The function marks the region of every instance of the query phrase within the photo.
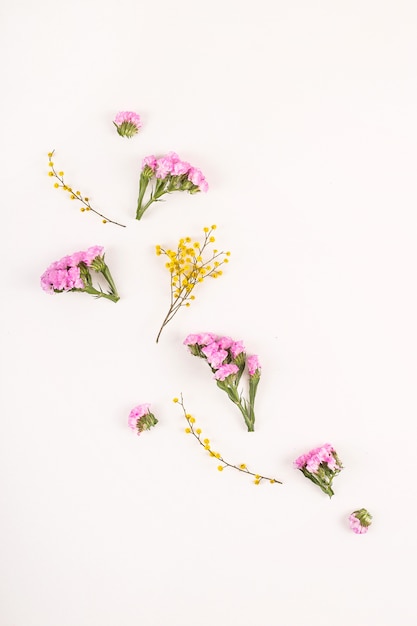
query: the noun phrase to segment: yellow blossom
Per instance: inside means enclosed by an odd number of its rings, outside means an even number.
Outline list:
[[[91,207],[88,203],[88,197],[82,198],[80,190],[73,191],[72,187],[64,183],[64,171],[61,170],[57,173],[54,168],[54,164],[51,160],[47,163],[52,169],[48,174],[49,176],[54,177],[62,184],[55,182],[53,187],[57,188],[61,187],[64,191],[68,191],[70,195],[70,200],[78,200],[87,206],[80,208],[80,212],[90,211],[98,216],[102,218],[102,223],[105,224],[109,222],[119,226],[124,227],[123,225],[115,221],[109,219],[96,210]],[[47,154],[50,160],[54,152],[51,152]]]
[[[171,305],[157,335],[157,343],[165,325],[169,322],[182,306],[189,307],[190,301],[196,299],[192,293],[196,286],[203,281],[205,276],[209,275],[214,278],[218,278],[221,274],[217,269],[225,260],[225,253],[212,252],[209,258],[204,259],[214,238],[210,236],[211,230],[207,227],[203,227],[206,236],[201,244],[192,241],[189,236],[180,239],[176,251],[169,249],[163,249],[159,244],[154,248],[157,256],[164,255],[168,258],[165,266],[171,275]],[[213,273],[213,267],[217,268]]]
[[[254,477],[253,483],[258,486],[262,480],[269,481],[271,484],[276,483],[281,483],[278,480],[249,472],[246,465],[242,463],[239,465],[235,465],[225,460],[220,453],[210,448],[210,441],[207,437],[203,440],[200,439],[201,429],[186,428],[185,431],[187,434],[191,433],[202,447],[209,453],[209,456],[220,460],[221,464],[217,466],[218,471],[222,472],[225,468],[229,468],[244,472]],[[190,423],[191,416],[186,410],[181,397],[181,406],[185,417]]]

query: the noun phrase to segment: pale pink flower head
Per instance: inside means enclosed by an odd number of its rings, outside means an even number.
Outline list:
[[[52,294],[57,291],[61,292],[64,291],[69,291],[73,289],[84,289],[85,285],[80,276],[80,271],[78,267],[69,267],[65,269],[56,269],[55,264],[52,264],[41,276],[41,288],[48,293]]]
[[[71,255],[66,255],[57,261],[53,262],[41,276],[41,286],[44,291],[51,294],[55,292],[70,291],[74,289],[84,289],[85,285],[81,277],[78,265],[83,259],[84,252],[78,252]]]
[[[332,484],[333,479],[343,468],[342,464],[334,448],[329,444],[324,444],[323,446],[313,449],[297,458],[294,462],[294,467],[299,470],[325,493],[330,497],[334,495]]]
[[[201,171],[197,168],[191,167],[188,173],[188,178],[194,185],[199,186],[200,183],[204,180],[204,176]]]
[[[167,153],[166,158],[168,158],[172,163],[173,164],[180,162],[180,158],[178,154],[175,152],[173,151],[171,151]]]
[[[230,347],[230,352],[232,356],[234,359],[240,354],[245,351],[245,347],[242,341],[240,340],[232,343]]]
[[[144,403],[133,408],[130,413],[128,417],[128,425],[132,430],[136,431],[138,435],[144,430],[148,430],[153,426],[155,426],[158,421],[153,414],[149,410],[151,405],[148,403]]]
[[[80,288],[84,288],[84,284],[80,276],[80,271],[78,267],[72,267],[67,270],[67,288],[69,289]]]
[[[226,350],[230,348],[234,342],[232,338],[225,336],[217,339],[217,342],[221,349],[226,349]]]
[[[203,357],[202,350],[203,348],[211,344],[211,348],[206,351],[207,353],[203,355],[206,356],[211,355],[218,352],[218,347],[215,343],[216,335],[209,333],[201,333],[197,334],[191,334],[186,337],[183,343],[188,346],[191,353],[195,356]]]
[[[334,453],[334,448],[329,444],[325,444],[318,450],[317,455],[319,459],[320,463],[326,463],[328,467],[332,470],[334,470],[338,468],[337,462],[335,457],[333,453]]]
[[[260,374],[260,370],[261,368],[258,357],[257,355],[252,355],[247,358],[247,363],[248,371],[250,376],[254,376],[256,373]]]
[[[225,364],[220,366],[217,370],[214,375],[214,378],[220,381],[223,381],[228,377],[235,374],[239,371],[239,369],[235,364],[231,363],[229,364]]]
[[[189,170],[191,166],[190,164],[184,161],[179,161],[173,162],[172,174],[176,176],[178,176],[185,175]]]
[[[321,464],[325,465],[332,471],[340,470],[342,466],[332,445],[328,443],[326,443],[319,447],[311,450],[307,453],[297,458],[294,464],[297,469],[305,468],[310,472],[316,474]]]
[[[89,268],[96,257],[102,257],[103,255],[104,248],[101,246],[93,246],[88,248],[85,252],[79,253],[82,257],[82,260]]]
[[[207,345],[215,341],[216,341],[217,337],[215,334],[211,333],[201,333],[200,336],[199,344],[202,345]]]
[[[201,343],[200,340],[201,335],[199,334],[190,334],[184,339],[183,344],[188,346],[191,345],[199,344]]]
[[[188,172],[188,179],[193,185],[198,186],[200,191],[206,192],[208,189],[208,185],[206,180],[204,176],[201,171],[197,168],[191,167]]]
[[[79,251],[61,258],[60,260],[53,262],[41,276],[41,285],[42,289],[49,293],[78,290],[92,294],[97,298],[104,297],[116,302],[120,299],[117,293],[116,287],[104,259],[104,248],[101,246],[93,246],[84,251]],[[110,289],[107,293],[101,288],[97,290],[92,284],[91,269],[103,275]]]
[[[219,346],[217,342],[218,341],[212,341],[212,342],[204,346],[202,349],[203,354],[208,358],[210,358],[214,355],[219,351]]]
[[[67,255],[63,257],[57,261],[53,262],[50,267],[59,270],[65,270],[72,266],[77,265],[78,265],[78,263],[72,261],[72,257],[80,254],[81,253],[76,253],[73,255]]]
[[[300,456],[294,461],[294,466],[296,469],[300,469],[306,466],[308,458],[308,454],[304,454]]]
[[[218,350],[207,357],[207,360],[211,367],[216,370],[220,368],[223,364],[228,355],[227,351],[219,349],[220,350]],[[204,352],[204,348],[202,351]]]
[[[156,167],[155,174],[156,178],[160,179],[164,179],[172,173],[174,164],[173,160],[168,156],[157,158],[156,163]]]
[[[83,262],[85,253],[84,251],[80,251],[74,253],[68,257],[70,266],[74,267],[79,265],[79,263]]]
[[[153,155],[149,155],[144,158],[142,162],[142,170],[146,167],[150,168],[150,169],[154,170],[156,169],[157,161],[155,156]]]
[[[352,513],[349,517],[349,522],[351,530],[356,534],[363,534],[367,533],[370,526],[372,522],[372,515],[365,509],[363,508]]]
[[[208,362],[213,369],[217,369],[221,366],[228,355],[227,351],[220,349],[218,342],[214,341],[201,349],[201,350],[206,357]]]
[[[137,134],[142,125],[141,118],[137,113],[129,111],[120,111],[116,116],[113,123],[116,127],[118,134],[121,136],[130,138],[136,134]]]
[[[318,454],[310,453],[306,463],[306,469],[310,472],[314,474],[316,474],[318,470],[321,463],[320,455]]]

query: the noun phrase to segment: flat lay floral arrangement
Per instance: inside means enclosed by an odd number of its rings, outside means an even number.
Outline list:
[[[239,412],[249,433],[255,430],[255,402],[261,377],[262,367],[258,355],[248,352],[242,340],[209,332],[188,334],[183,343],[190,354],[206,362],[217,387],[223,391]],[[167,310],[156,335],[157,344],[163,331],[181,309],[191,307],[197,286],[207,278],[217,279],[222,275],[232,253],[217,249],[215,233],[217,225],[204,226],[201,239],[184,234],[172,248],[155,242],[156,256],[164,257],[170,285]],[[152,215],[147,212],[151,205],[161,202],[164,197],[175,192],[186,192],[194,196],[210,189],[202,171],[172,151],[162,155],[143,156],[139,175],[138,205],[132,215],[137,219],[163,219],[163,210]],[[51,263],[41,276],[41,287],[48,294],[71,292],[85,293],[117,303],[120,298],[102,246],[94,245],[83,251],[71,253]],[[343,469],[342,462],[331,443],[325,443],[297,457],[294,461],[294,468],[298,470],[330,498],[334,497],[333,481]],[[234,470],[249,477],[254,485],[265,483],[283,485],[281,480],[253,471],[242,460],[225,458],[207,436],[194,416],[187,411],[182,394],[172,401],[181,408],[184,429],[216,463],[218,472]],[[54,164],[55,150],[48,154],[49,175],[54,181],[54,188],[64,190],[84,214],[90,213],[100,218],[102,223],[126,228],[91,205],[90,198],[64,180],[65,174]],[[158,425],[158,420],[151,410],[150,402],[133,407],[128,417],[128,425],[138,436]],[[119,137],[131,139],[140,133],[142,126],[141,116],[131,111],[121,111],[115,117],[113,123]],[[364,507],[346,514],[346,526],[356,534],[367,534],[373,517]]]

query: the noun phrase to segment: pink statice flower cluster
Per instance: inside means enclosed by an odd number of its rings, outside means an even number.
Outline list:
[[[157,158],[153,155],[146,156],[143,160],[140,179],[138,205],[136,215],[136,219],[140,220],[144,213],[151,204],[160,200],[163,195],[171,193],[175,191],[186,191],[191,194],[208,191],[208,184],[206,179],[200,169],[196,168],[186,161],[184,161],[174,152],[170,152],[165,155]],[[145,193],[149,184],[152,179],[155,179],[155,183],[154,188],[151,192],[149,198],[145,201]]]
[[[151,405],[149,403],[145,403],[137,406],[132,409],[129,415],[128,420],[128,426],[138,434],[138,435],[145,430],[148,430],[152,427],[156,425],[158,421],[153,413],[149,409]]]
[[[63,257],[59,260],[52,263],[41,276],[41,286],[43,290],[50,294],[72,291],[87,292],[96,297],[104,297],[116,302],[119,300],[116,288],[108,267],[104,260],[104,248],[101,246],[92,246],[86,250],[77,252]],[[107,281],[109,288],[109,292],[105,293],[100,289],[93,288],[91,271],[101,273]]]
[[[372,523],[372,515],[365,509],[363,508],[353,512],[349,517],[349,524],[352,531],[356,534],[364,534],[368,532],[369,527]]]
[[[241,340],[237,341],[227,336],[218,336],[212,333],[189,334],[185,339],[184,343],[193,355],[205,359],[214,374],[218,387],[226,392],[230,400],[238,407],[242,414],[249,432],[254,430],[255,415],[254,408],[256,394],[261,372],[261,367],[257,355],[247,356],[245,346]],[[247,370],[249,391],[248,399],[244,398],[239,388],[240,381],[245,369]]]
[[[113,122],[116,128],[119,135],[121,136],[130,138],[136,134],[137,134],[142,125],[142,122],[140,117],[137,113],[129,111],[120,111],[116,116]]]
[[[294,461],[295,468],[298,469],[315,484],[319,486],[323,492],[331,497],[335,494],[332,489],[332,482],[334,477],[340,472],[343,467],[341,462],[335,450],[331,444],[326,443],[319,447],[312,449],[307,453],[300,456]]]

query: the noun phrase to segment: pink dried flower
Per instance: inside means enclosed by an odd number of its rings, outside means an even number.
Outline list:
[[[234,341],[232,338],[225,336],[218,338],[217,341],[218,346],[222,349],[228,349],[233,345]]]
[[[137,113],[128,111],[120,111],[116,116],[113,123],[116,127],[118,134],[121,136],[130,138],[136,134],[137,134],[142,125],[141,118]]]
[[[119,299],[114,282],[107,264],[104,262],[103,247],[99,246],[93,246],[84,251],[77,252],[66,256],[55,262],[53,262],[41,276],[41,286],[44,291],[51,294],[58,292],[71,291],[79,291],[89,293],[98,298],[103,297],[111,300],[116,303]],[[91,270],[101,273],[106,280],[110,289],[108,293],[104,293],[101,289],[97,290],[92,285]]]
[[[200,338],[198,343],[201,345],[207,345],[215,341],[216,341],[216,335],[212,333],[201,333],[199,336]]]
[[[171,151],[167,153],[166,157],[171,160],[171,161],[173,164],[178,162],[180,161],[180,157],[179,156],[176,152],[172,151]]]
[[[188,162],[182,160],[176,152],[170,152],[156,159],[152,154],[143,160],[140,178],[138,203],[136,214],[136,219],[140,220],[147,209],[152,203],[160,200],[164,195],[177,191],[186,191],[191,194],[199,192],[206,192],[208,189],[208,184],[204,176],[200,170],[191,166]],[[148,186],[152,178],[156,179],[155,187],[151,192],[148,199],[145,201],[145,194]]]
[[[211,367],[215,370],[219,369],[224,363],[228,356],[227,350],[217,349],[217,351],[213,351],[208,357],[207,355],[207,360]],[[202,351],[204,352],[204,348]]]
[[[202,341],[201,340],[202,335],[200,334],[191,334],[187,336],[183,342],[183,344],[188,346],[197,344],[204,345]]]
[[[198,168],[191,167],[188,173],[188,178],[194,185],[199,186],[205,179],[204,175],[202,174],[201,170],[197,169]]]
[[[239,354],[245,352],[245,347],[242,341],[240,340],[232,343],[230,347],[230,352],[234,360]]]
[[[142,170],[146,167],[148,167],[154,170],[156,169],[157,161],[154,155],[149,155],[144,158],[142,162]]]
[[[211,333],[189,334],[184,341],[193,355],[205,359],[215,373],[214,377],[217,381],[218,387],[226,392],[230,400],[238,407],[244,418],[248,431],[253,431],[255,419],[254,407],[257,390],[261,374],[258,357],[254,356],[246,358],[244,345],[242,341],[235,341],[229,336],[217,336]],[[241,378],[245,370],[246,365],[248,366],[249,380],[249,396],[248,401],[243,397],[239,387]]]
[[[232,375],[238,373],[239,369],[235,364],[231,363],[232,364],[225,364],[220,366],[215,373],[214,376],[218,381],[223,381],[228,377]]]
[[[259,372],[261,368],[260,367],[259,360],[257,355],[252,355],[247,358],[247,363],[248,371],[250,376],[254,376],[257,372]]]
[[[173,163],[172,172],[173,176],[181,176],[187,173],[191,167],[190,164],[184,161],[178,161]]]
[[[132,409],[129,415],[128,420],[128,425],[132,430],[136,431],[138,435],[145,430],[148,430],[152,427],[156,425],[158,421],[153,414],[149,411],[150,403],[146,403],[137,406]]]
[[[372,515],[365,509],[363,508],[353,512],[349,517],[349,521],[350,527],[355,534],[363,534],[367,533],[370,526],[372,522]]]
[[[294,461],[294,467],[300,470],[304,475],[321,488],[323,492],[331,497],[335,494],[332,489],[332,482],[334,477],[340,472],[343,466],[332,445],[327,443],[319,447],[311,450],[307,453],[300,456]]]
[[[83,281],[80,275],[80,271],[78,267],[68,267],[64,269],[58,269],[54,263],[41,275],[41,288],[48,293],[52,294],[55,292],[71,291],[76,289],[83,290],[85,286]]]
[[[155,175],[157,179],[163,179],[169,176],[173,172],[174,163],[170,157],[168,156],[157,159],[156,164],[156,168]]]
[[[79,254],[77,255],[82,255],[82,261],[89,267],[90,267],[92,262],[98,257],[102,257],[103,256],[104,248],[101,246],[93,246],[89,248],[84,252],[77,253]]]

